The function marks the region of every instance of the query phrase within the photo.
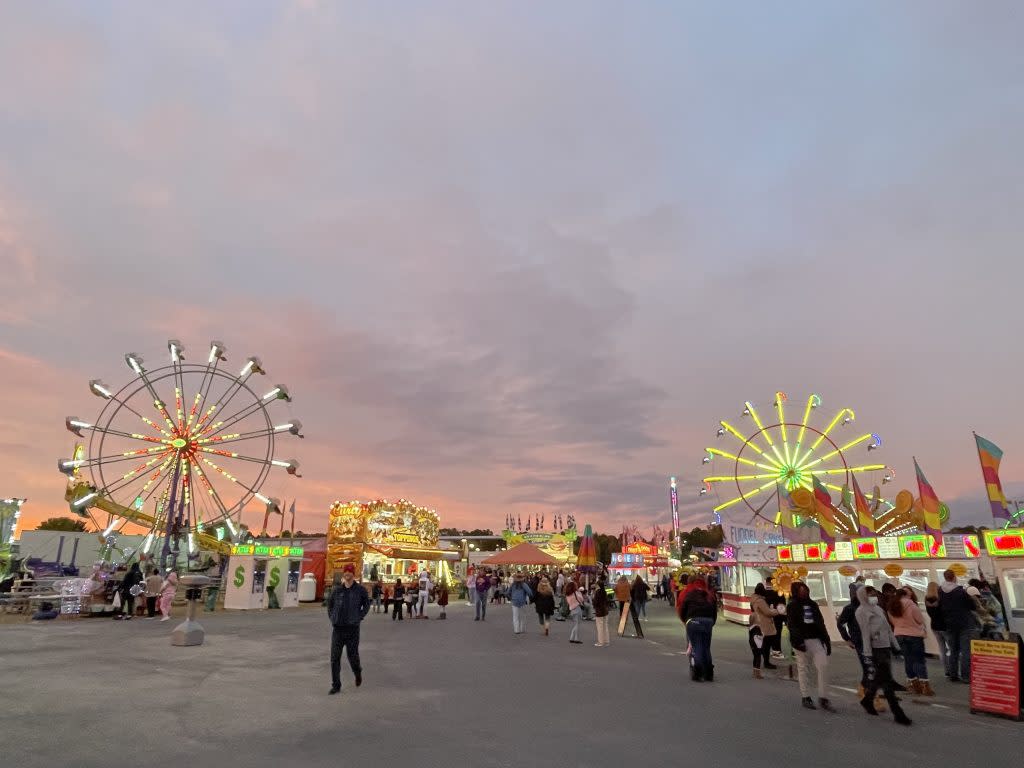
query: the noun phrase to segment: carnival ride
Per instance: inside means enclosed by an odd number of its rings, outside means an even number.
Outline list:
[[[277,439],[286,434],[302,438],[300,422],[290,416],[274,419],[270,408],[284,406],[289,413],[291,398],[285,385],[275,385],[261,395],[252,377],[266,375],[259,357],[249,357],[238,372],[226,370],[226,346],[218,340],[211,343],[205,363],[185,363],[183,343],[171,339],[167,346],[171,364],[147,369],[140,354],[128,353],[124,360],[135,376],[118,391],[97,379],[89,382],[90,391],[106,402],[95,420],[67,417],[66,428],[84,441],[76,444],[72,458],[58,460],[58,469],[69,477],[65,496],[74,514],[91,519],[105,540],[131,523],[147,532],[138,554],[158,559],[165,566],[176,561],[184,543],[188,558],[196,557],[200,548],[228,554],[232,542],[242,532],[241,514],[252,499],[279,513],[280,502],[260,492],[274,467],[298,477],[298,461],[276,459]]]
[[[742,416],[751,420],[752,426],[743,429],[723,419],[717,432],[719,438],[731,438],[739,443],[739,448],[731,451],[715,447],[706,448],[703,463],[722,470],[704,478],[701,495],[713,494],[717,502],[713,510],[719,523],[723,511],[743,505],[756,517],[774,525],[784,525],[784,515],[796,511],[798,525],[817,525],[815,518],[804,505],[808,492],[829,495],[826,508],[831,510],[837,535],[858,535],[858,510],[874,519],[870,526],[875,533],[884,535],[908,532],[915,524],[912,507],[901,493],[898,504],[884,499],[878,484],[865,482],[880,473],[882,485],[894,481],[895,471],[881,463],[868,463],[857,451],[873,452],[883,447],[880,435],[872,432],[859,433],[847,440],[838,438],[835,430],[844,430],[856,420],[851,408],[840,408],[823,429],[815,426],[813,416],[822,405],[822,398],[814,393],[807,398],[800,421],[786,419],[788,398],[785,392],[775,392],[772,418],[764,420],[752,402],[745,401]],[[839,494],[838,504],[831,503],[831,491]],[[860,485],[872,489],[871,493],[859,494]]]

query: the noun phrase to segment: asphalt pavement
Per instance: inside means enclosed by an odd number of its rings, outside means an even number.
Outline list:
[[[475,622],[464,603],[449,606],[449,619],[411,620],[399,622],[370,613],[362,627],[363,686],[356,689],[344,660],[342,694],[329,697],[328,621],[318,605],[277,611],[200,614],[208,636],[202,647],[172,648],[169,633],[177,621],[88,619],[0,624],[0,686],[6,703],[0,734],[2,764],[20,768],[65,766],[106,768],[123,760],[159,766],[188,760],[191,766],[346,766],[389,765],[494,767],[535,766],[726,764],[793,767],[940,764],[980,765],[1019,759],[1024,739],[1024,724],[967,713],[967,686],[946,683],[936,661],[931,664],[937,696],[928,702],[904,699],[913,727],[896,726],[888,715],[869,719],[853,699],[858,673],[853,651],[837,647],[831,668],[836,714],[801,709],[797,684],[781,676],[752,680],[745,629],[720,621],[713,642],[717,678],[712,684],[688,681],[682,626],[666,604],[654,602],[643,640],[614,637],[611,647],[596,648],[593,622],[584,622],[583,645],[569,645],[567,623],[554,623],[551,637],[542,637],[534,614],[528,614],[526,635],[513,636],[509,606],[490,606],[486,622]]]

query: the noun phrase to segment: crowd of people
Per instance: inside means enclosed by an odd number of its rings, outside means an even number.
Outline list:
[[[934,633],[947,679],[954,682],[970,680],[970,641],[978,637],[1003,635],[1006,625],[1002,606],[986,581],[973,579],[965,586],[959,585],[955,572],[946,570],[941,584],[928,585],[923,611],[914,588],[885,583],[878,590],[859,577],[850,586],[850,601],[835,619],[844,644],[856,651],[862,672],[857,697],[868,715],[877,715],[887,706],[897,724],[911,725],[896,693],[907,691],[914,695],[933,696],[925,648],[928,632]],[[485,621],[488,604],[509,602],[513,635],[526,634],[526,615],[533,606],[541,636],[551,636],[551,621],[569,622],[568,643],[582,644],[581,621],[595,621],[597,648],[610,644],[609,616],[617,604],[620,619],[618,634],[623,635],[631,618],[637,638],[643,636],[641,622],[646,620],[646,605],[652,590],[639,575],[631,581],[622,575],[610,586],[606,571],[591,578],[564,569],[552,571],[542,569],[532,573],[481,570],[469,576],[463,586],[466,605],[474,608],[474,621]],[[775,670],[786,657],[782,651],[782,635],[786,633],[795,658],[802,707],[834,711],[828,692],[832,640],[820,607],[804,581],[790,583],[787,600],[769,577],[755,587],[750,600],[750,624],[748,634],[754,679],[764,679],[764,670]],[[692,681],[714,681],[712,636],[719,609],[718,595],[703,577],[684,578],[678,582],[660,579],[654,590],[655,597],[671,603],[684,626]],[[414,582],[373,582],[365,610],[392,616],[392,620],[424,618],[432,597],[444,619],[450,595],[446,584],[434,585],[427,570]],[[902,656],[907,684],[897,683],[893,674],[893,660]]]

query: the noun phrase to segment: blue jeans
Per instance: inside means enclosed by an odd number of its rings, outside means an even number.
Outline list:
[[[686,624],[687,638],[692,648],[694,666],[700,671],[705,672],[712,666],[711,648],[711,640],[713,625],[713,619],[705,617],[699,617],[688,620]]]
[[[968,682],[970,678],[970,640],[978,638],[979,633],[976,627],[950,627],[944,633],[948,652],[946,675],[953,680],[958,678]]]
[[[479,594],[478,592],[476,602],[476,619],[485,619],[487,603],[486,594]]]
[[[928,680],[928,672],[926,662],[924,638],[911,636],[897,636],[904,658],[905,670],[908,680]]]

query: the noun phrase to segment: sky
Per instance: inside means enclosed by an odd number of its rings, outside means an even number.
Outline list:
[[[746,399],[769,411],[778,389],[797,401],[818,392],[825,410],[851,406],[861,427],[884,438],[876,459],[894,468],[900,487],[912,487],[914,455],[960,524],[989,522],[972,429],[1003,447],[1006,495],[1024,499],[1024,443],[1019,395],[1024,366],[1019,356],[1024,124],[1024,18],[1013,2],[799,3],[344,3],[246,1],[215,3],[11,3],[0,5],[0,289],[0,494],[27,497],[24,527],[67,510],[56,459],[72,452],[64,417],[94,418],[102,403],[87,390],[90,379],[127,384],[126,351],[158,360],[172,337],[197,351],[222,338],[236,361],[257,353],[274,381],[288,384],[307,438],[281,449],[302,462],[302,479],[275,472],[264,491],[298,504],[298,529],[322,531],[333,499],[403,497],[438,510],[444,526],[500,528],[507,514],[571,514],[603,531],[668,524],[668,476],[678,476],[685,525],[709,523],[712,501],[699,497],[703,454],[722,418],[738,421]]]

